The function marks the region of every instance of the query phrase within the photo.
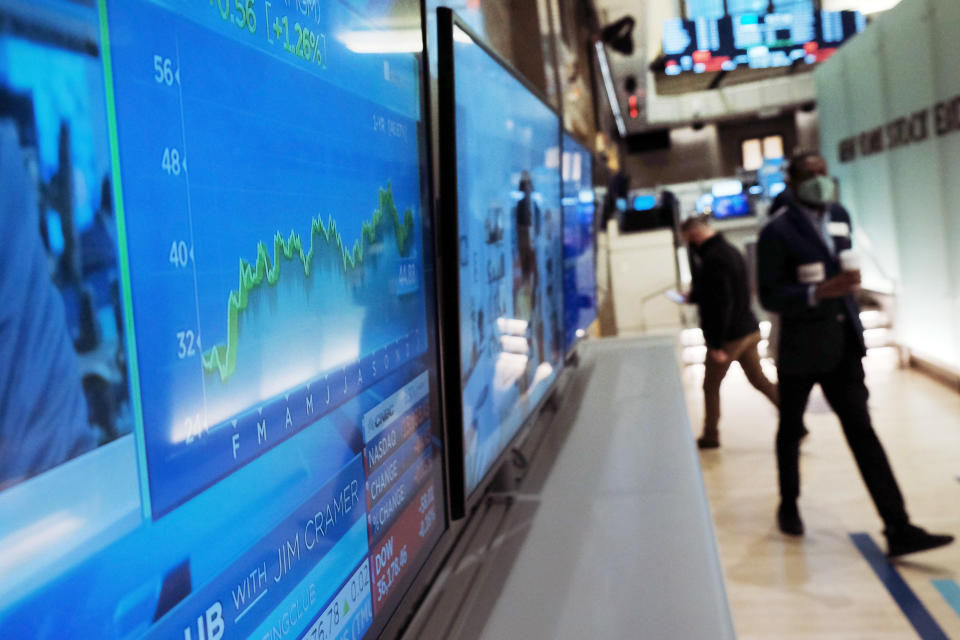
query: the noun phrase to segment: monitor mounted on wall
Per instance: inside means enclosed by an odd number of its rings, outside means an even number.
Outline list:
[[[441,298],[458,302],[457,308],[447,307],[442,318],[449,444],[451,508],[456,517],[482,490],[518,433],[537,412],[551,389],[564,360],[563,300],[563,269],[560,118],[537,91],[497,55],[449,9],[438,9],[439,69],[440,204],[438,235],[443,254]],[[459,418],[463,428],[453,426]]]
[[[0,638],[150,638],[377,637],[447,527],[431,224],[420,53],[370,50],[362,36],[374,31],[387,40],[396,23],[421,26],[422,9],[416,0],[359,3],[345,0],[306,3],[41,0],[0,6],[0,232],[13,248],[0,271],[0,380],[0,434]]]

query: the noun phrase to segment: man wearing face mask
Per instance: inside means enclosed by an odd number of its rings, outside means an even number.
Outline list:
[[[795,156],[789,166],[788,184],[795,196],[761,232],[757,247],[759,296],[763,307],[780,315],[782,323],[778,359],[780,415],[776,444],[781,501],[777,515],[779,529],[789,535],[803,535],[804,529],[797,505],[800,489],[799,466],[799,443],[803,433],[803,416],[813,384],[819,384],[828,402],[840,420],[845,437],[885,527],[889,557],[945,546],[953,540],[952,536],[931,534],[911,524],[897,483],[882,446],[873,429],[867,405],[868,396],[861,359],[866,355],[858,304],[853,296],[860,282],[859,270],[842,268],[840,255],[851,248],[851,223],[849,213],[835,201],[835,182],[828,176],[826,162],[818,154],[806,153]]]

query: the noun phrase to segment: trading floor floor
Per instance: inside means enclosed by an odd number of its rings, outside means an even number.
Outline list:
[[[810,433],[801,448],[802,494],[799,505],[808,533],[801,539],[790,539],[779,532],[774,521],[777,504],[776,464],[773,452],[776,410],[748,384],[738,365],[733,365],[722,388],[721,448],[699,454],[736,628],[739,639],[842,639],[960,638],[960,541],[943,549],[907,557],[891,565],[877,552],[885,550],[882,528],[836,420],[817,388],[806,411]],[[893,466],[913,520],[929,530],[960,535],[960,394],[914,371],[897,368],[892,350],[876,350],[865,361],[873,420]],[[703,417],[702,394],[703,364],[684,367],[683,378],[691,424],[698,433]]]

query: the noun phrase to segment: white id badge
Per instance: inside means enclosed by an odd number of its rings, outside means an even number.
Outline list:
[[[851,233],[850,226],[845,222],[828,222],[828,229],[829,235],[836,237],[850,237]]]
[[[824,281],[826,276],[825,264],[821,262],[799,265],[797,274],[798,282],[802,284],[816,284]]]

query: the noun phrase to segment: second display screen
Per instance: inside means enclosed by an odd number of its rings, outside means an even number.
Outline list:
[[[466,493],[471,494],[550,388],[561,365],[564,351],[562,284],[562,232],[559,131],[559,117],[466,32],[455,26],[454,40],[456,124],[460,313],[460,349]]]

